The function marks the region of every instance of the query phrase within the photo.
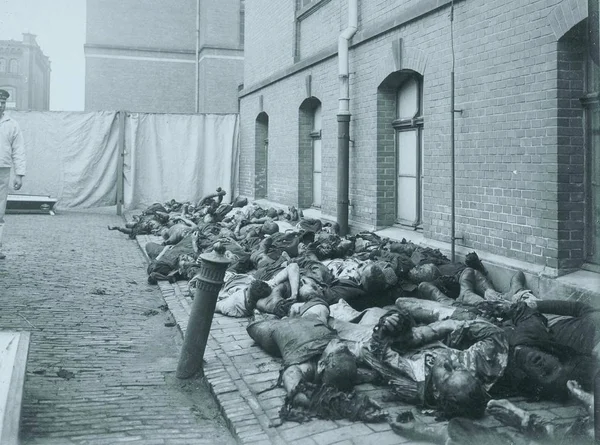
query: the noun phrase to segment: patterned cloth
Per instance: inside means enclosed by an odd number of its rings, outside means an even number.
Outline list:
[[[229,276],[226,277],[226,281],[218,296],[218,300],[216,304],[215,312],[232,317],[245,317],[251,315],[251,312],[246,307],[245,297],[247,288],[255,278],[247,274],[232,274],[228,272]]]
[[[332,274],[334,278],[342,280],[350,280],[357,284],[360,284],[361,272],[368,263],[368,261],[364,261],[352,258],[345,259],[334,259],[325,263]]]
[[[381,348],[381,343],[386,340],[383,335],[374,335],[372,341],[364,345],[360,352],[360,359],[377,371],[382,377],[386,378],[400,399],[406,402],[426,406],[432,405],[430,393],[431,369],[438,355],[444,354],[451,360],[454,369],[465,368],[480,380],[488,391],[502,375],[507,365],[509,348],[506,336],[502,329],[486,321],[480,320],[467,321],[463,328],[453,331],[444,343],[437,341],[412,350],[406,350],[406,344],[402,345],[394,344]]]

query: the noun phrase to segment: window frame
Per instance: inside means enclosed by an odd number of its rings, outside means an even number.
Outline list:
[[[322,206],[322,182],[321,183],[321,188],[318,192],[321,202],[317,204],[315,202],[315,183],[314,178],[315,173],[320,173],[319,174],[322,181],[322,107],[319,103],[312,111],[312,128],[309,135],[311,139],[312,161],[312,200],[311,207],[320,209]],[[321,141],[320,154],[321,152],[321,161],[320,159],[321,170],[318,172],[315,169],[315,141]],[[317,123],[317,115],[319,121]]]
[[[416,131],[416,152],[415,195],[415,214],[416,216],[414,221],[400,220],[398,211],[400,196],[396,196],[396,216],[395,220],[397,224],[408,226],[418,229],[422,228],[423,194],[422,195],[423,185],[423,132],[424,128],[423,105],[423,77],[417,73],[412,73],[399,84],[396,90],[396,118],[391,122],[394,129],[394,141],[396,153],[396,167],[395,178],[397,195],[399,190],[398,181],[400,175],[398,165],[399,155],[399,133],[407,131]],[[414,115],[410,118],[402,118],[398,116],[399,110],[399,96],[402,89],[408,82],[413,80],[417,82],[417,109]]]
[[[18,74],[19,72],[19,64],[20,66],[18,59],[13,59],[15,58],[11,59],[10,59],[7,65],[7,72],[11,74]],[[13,68],[14,66],[14,70]]]

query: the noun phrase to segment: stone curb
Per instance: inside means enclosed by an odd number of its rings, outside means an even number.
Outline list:
[[[275,429],[269,427],[271,420],[264,410],[251,389],[241,377],[235,365],[221,345],[218,338],[220,334],[227,337],[227,331],[234,327],[236,331],[243,329],[245,334],[245,327],[246,320],[233,319],[215,313],[204,357],[203,374],[231,432],[241,444],[256,445],[262,445],[273,444],[278,445],[288,443],[278,433]],[[193,300],[187,290],[182,290],[182,286],[187,286],[187,282],[169,283],[161,280],[158,284],[164,299],[175,320],[177,328],[183,337],[186,330]],[[144,235],[136,238],[138,245],[148,260],[144,247],[147,242],[161,242],[159,237]],[[256,354],[272,359],[256,347]],[[284,391],[278,387],[282,402],[284,395]],[[276,375],[273,384],[277,381]]]

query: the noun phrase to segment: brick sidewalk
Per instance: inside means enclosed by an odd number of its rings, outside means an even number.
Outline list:
[[[209,392],[199,381],[180,382],[174,377],[182,341],[177,328],[164,326],[171,319],[158,288],[147,284],[146,262],[137,245],[122,234],[108,231],[106,226],[122,224],[122,219],[111,211],[60,212],[56,215],[6,215],[5,244],[7,259],[0,261],[0,330],[31,331],[31,341],[23,399],[21,434],[22,444],[63,445],[110,445],[124,442],[143,445],[236,444]]]
[[[236,319],[215,313],[205,354],[204,374],[231,430],[242,444],[255,445],[281,444],[302,445],[353,445],[375,444],[379,445],[413,443],[393,432],[387,423],[368,424],[360,422],[315,420],[302,424],[294,422],[279,423],[278,413],[284,401],[285,391],[280,387],[268,390],[276,384],[279,374],[280,360],[270,356],[255,344],[246,331],[247,319]],[[182,281],[172,284],[162,281],[159,285],[164,298],[182,333],[186,330],[192,302],[191,296],[187,289],[187,282]],[[557,423],[570,422],[584,411],[578,406],[571,405],[565,406],[553,402],[527,403],[523,398],[511,399],[520,407],[547,417]],[[370,385],[360,385],[357,390],[365,393],[377,400],[389,412],[392,419],[399,412],[412,409],[407,405],[387,403],[381,399],[386,390]],[[487,417],[480,422],[500,432],[515,434],[515,430],[503,426],[493,418]],[[160,242],[161,238],[152,236],[137,236],[140,249],[149,241]],[[434,422],[432,417],[424,417],[428,421]]]

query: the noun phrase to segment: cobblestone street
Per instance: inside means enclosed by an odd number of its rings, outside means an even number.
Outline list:
[[[415,443],[394,433],[388,423],[367,424],[363,422],[314,420],[304,424],[279,421],[279,411],[283,403],[285,390],[276,386],[281,361],[267,355],[246,335],[246,320],[215,315],[205,354],[205,379],[178,380],[175,375],[180,350],[192,303],[186,282],[147,284],[146,259],[140,247],[157,237],[139,236],[137,242],[120,233],[107,231],[107,225],[119,225],[124,221],[111,210],[66,212],[55,215],[8,215],[5,242],[6,260],[0,263],[0,300],[4,308],[0,316],[0,330],[32,332],[22,408],[21,434],[22,444],[67,445],[132,443],[143,444],[240,444],[346,445]],[[583,410],[572,402],[564,406],[555,402],[530,403],[524,397],[513,400],[521,407],[559,423],[571,423]],[[383,401],[384,389],[365,384],[356,389],[382,403],[392,419],[411,406]],[[500,433],[514,432],[488,416],[482,423]],[[424,416],[423,421],[433,422],[435,418]]]
[[[146,284],[146,261],[137,243],[107,230],[107,224],[122,224],[122,219],[111,210],[59,213],[55,216],[41,215],[7,215],[4,241],[7,258],[0,263],[0,330],[31,331],[31,339],[23,401],[21,433],[22,444],[113,444],[123,442],[145,444],[228,444],[235,443],[204,383],[199,380],[181,381],[174,377],[181,344],[181,335],[167,310],[158,287]]]

